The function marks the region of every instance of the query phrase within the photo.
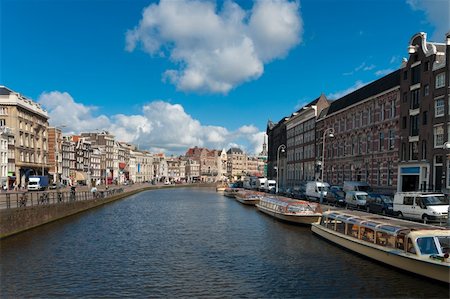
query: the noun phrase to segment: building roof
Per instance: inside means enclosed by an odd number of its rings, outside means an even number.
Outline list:
[[[400,86],[400,70],[397,70],[385,76],[362,87],[332,102],[328,110],[327,116],[366,99],[381,93],[390,89],[396,86]]]
[[[233,147],[235,148],[230,148],[227,152],[227,154],[243,154],[243,151],[239,148]]]

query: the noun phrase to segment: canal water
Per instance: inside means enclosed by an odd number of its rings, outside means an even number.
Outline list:
[[[275,220],[251,207],[245,206],[210,189],[185,188],[148,191],[60,221],[2,240],[0,254],[0,298],[49,298],[53,297],[72,298],[146,298],[151,297],[174,298],[178,297],[239,298],[379,298],[385,297],[418,298],[449,298],[448,286],[400,271],[368,260],[336,246],[312,234],[309,227],[295,226]]]

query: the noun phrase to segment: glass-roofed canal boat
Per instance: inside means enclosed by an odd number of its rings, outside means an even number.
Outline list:
[[[235,199],[241,203],[243,204],[250,205],[255,205],[259,203],[260,199],[264,197],[265,194],[263,193],[251,191],[244,190],[238,191],[240,192],[235,193]]]
[[[310,224],[314,222],[318,222],[321,215],[321,209],[319,204],[306,201],[302,200],[298,200],[281,197],[271,197],[267,196],[262,198],[256,206],[260,211],[278,219],[290,222],[302,224]]]
[[[329,211],[323,212],[320,222],[312,225],[312,232],[334,243],[360,254],[395,267],[450,284],[450,261],[449,257],[450,237],[450,229],[386,217],[359,212],[345,210],[347,211]]]

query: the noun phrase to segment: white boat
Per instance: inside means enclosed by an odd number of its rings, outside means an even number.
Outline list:
[[[312,224],[310,223],[318,222],[321,215],[321,209],[319,204],[306,201],[300,200],[289,199],[284,197],[262,197],[256,206],[260,211],[276,218],[282,220],[295,223],[304,224]]]
[[[450,229],[391,218],[361,212],[347,211],[328,211],[323,213],[319,223],[312,224],[312,231],[322,237],[343,247],[373,259],[410,272],[444,282],[450,283],[450,261],[449,257],[450,243]]]
[[[250,205],[255,205],[259,203],[261,198],[263,198],[264,195],[258,192],[246,191],[243,190],[236,193],[235,192],[235,196],[236,200],[243,204]]]

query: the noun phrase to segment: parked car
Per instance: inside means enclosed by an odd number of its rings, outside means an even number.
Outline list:
[[[368,194],[366,192],[358,191],[347,191],[345,199],[347,209],[348,208],[354,208],[361,209],[365,208]]]
[[[369,193],[366,202],[366,208],[367,212],[372,213],[379,213],[385,215],[394,215],[393,210],[393,198],[390,196],[381,194]]]
[[[342,191],[343,193],[343,187],[341,186],[335,185],[333,185],[329,187],[329,190],[332,191]]]
[[[302,199],[302,200],[306,199],[305,190],[301,188],[294,188],[292,191],[291,196],[292,198],[297,199]]]
[[[393,213],[402,218],[406,218],[427,221],[433,221],[448,220],[449,201],[444,194],[436,193],[408,192],[397,192],[394,197],[393,208]]]
[[[342,190],[336,189],[330,189],[327,193],[326,197],[326,201],[330,204],[336,206],[345,206],[345,194]]]

